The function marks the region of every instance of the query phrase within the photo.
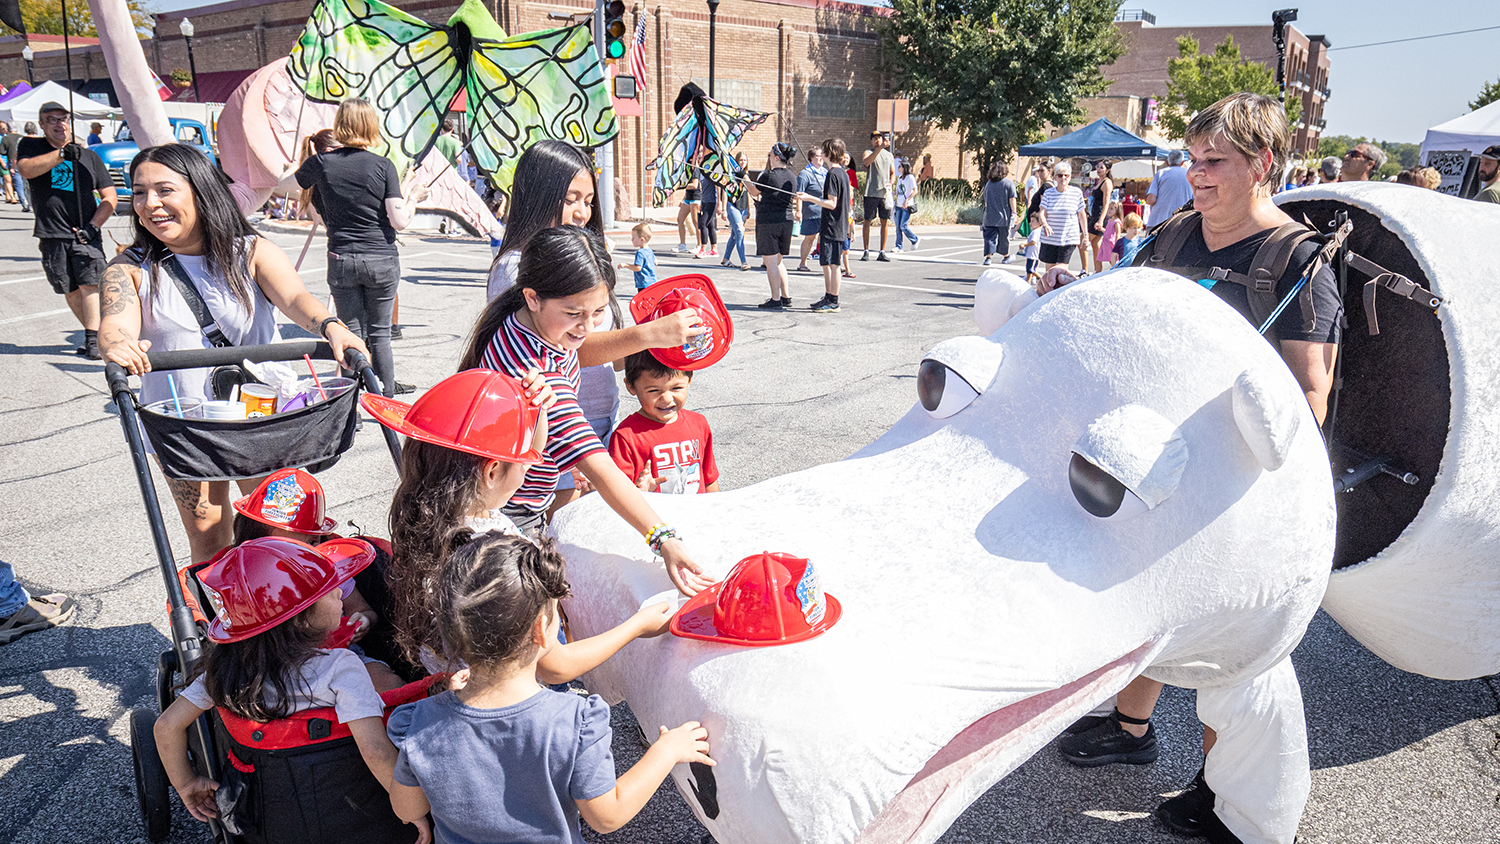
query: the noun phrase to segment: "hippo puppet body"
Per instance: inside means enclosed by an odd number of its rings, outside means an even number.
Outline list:
[[[770,549],[810,559],[844,615],[826,634],[797,644],[754,648],[666,636],[632,643],[586,678],[590,688],[613,702],[626,698],[643,726],[703,721],[718,766],[677,766],[672,775],[687,802],[720,844],[933,842],[973,800],[1139,673],[1198,692],[1198,715],[1220,735],[1205,767],[1220,819],[1244,842],[1291,842],[1311,787],[1300,690],[1288,658],[1329,587],[1338,527],[1328,451],[1304,397],[1280,357],[1241,316],[1200,286],[1162,271],[1124,268],[1038,299],[1010,275],[986,275],[976,291],[975,319],[991,335],[945,340],[922,362],[920,402],[879,439],[849,458],[714,496],[653,496],[656,511],[688,538],[696,560],[717,577],[745,557]],[[622,621],[643,604],[675,593],[640,537],[591,495],[561,510],[553,521],[575,594],[566,605],[574,635],[594,635]],[[1398,618],[1392,598],[1361,598],[1394,576],[1409,600],[1421,602],[1421,561],[1408,555],[1342,592],[1340,621],[1371,605],[1377,618]],[[1438,573],[1443,599],[1462,624],[1495,610],[1496,575],[1472,587],[1465,606],[1447,583],[1468,573]],[[1402,271],[1447,299],[1443,312],[1464,305],[1414,249]],[[1436,324],[1440,318],[1406,301],[1381,302],[1386,336],[1402,336],[1402,307]],[[1378,203],[1357,191],[1309,198],[1364,209],[1366,227],[1380,227]],[[1349,561],[1332,576],[1357,575],[1400,547],[1365,562]]]

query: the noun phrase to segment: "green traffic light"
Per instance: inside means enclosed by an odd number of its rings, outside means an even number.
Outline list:
[[[626,50],[625,45],[622,41],[615,41],[613,40],[607,43],[606,51],[609,58],[620,58],[624,56]]]

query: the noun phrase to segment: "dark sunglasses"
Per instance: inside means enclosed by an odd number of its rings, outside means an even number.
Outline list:
[[[1361,158],[1369,162],[1373,162],[1373,159],[1366,155],[1356,150],[1351,150],[1345,153],[1344,158],[1347,159],[1352,157]]]

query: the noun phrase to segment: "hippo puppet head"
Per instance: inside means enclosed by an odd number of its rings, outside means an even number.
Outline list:
[[[1241,316],[1197,285],[1155,270],[1122,270],[1034,301],[1022,284],[986,276],[975,309],[987,337],[961,336],[937,345],[920,367],[920,402],[883,436],[850,458],[713,496],[653,496],[652,505],[690,540],[695,560],[720,577],[743,557],[769,550],[809,558],[844,613],[828,633],[798,644],[754,649],[667,636],[634,642],[587,678],[589,687],[611,700],[627,699],[643,725],[704,722],[716,757],[712,797],[683,765],[673,773],[688,802],[720,843],[933,841],[980,794],[1139,673],[1199,691],[1199,714],[1221,734],[1207,771],[1225,821],[1244,841],[1291,840],[1308,788],[1306,741],[1297,686],[1287,660],[1324,594],[1333,553],[1335,514],[1328,457],[1304,397],[1283,361]],[[671,588],[638,534],[591,496],[561,511],[554,523],[575,595],[567,607],[575,635],[599,634]]]

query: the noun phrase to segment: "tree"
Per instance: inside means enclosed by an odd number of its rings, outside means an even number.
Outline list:
[[[1260,64],[1243,60],[1232,35],[1226,35],[1225,41],[1217,45],[1212,53],[1200,54],[1198,41],[1188,35],[1177,38],[1179,58],[1168,60],[1168,91],[1162,99],[1159,123],[1170,139],[1181,140],[1185,135],[1188,124],[1196,113],[1225,97],[1239,92],[1250,92],[1275,97],[1280,95],[1273,69]],[[1295,96],[1284,101],[1288,123],[1295,123],[1301,113],[1301,100]]]
[[[1482,88],[1476,100],[1469,103],[1471,110],[1477,110],[1487,105],[1500,99],[1500,79],[1486,83]]]
[[[22,19],[33,34],[63,35],[62,3],[58,0],[19,0]],[[68,33],[75,36],[96,37],[97,32],[88,3],[84,0],[67,0]],[[137,31],[144,35],[151,34],[151,16],[142,5],[141,0],[126,0],[126,4],[136,25]],[[14,34],[14,30],[0,23],[0,34]]]
[[[1071,0],[1062,4],[1047,0],[890,0],[894,14],[883,24],[884,63],[899,91],[913,100],[914,109],[944,129],[956,126],[964,149],[974,152],[983,171],[994,161],[1006,159],[1018,146],[1043,138],[1045,125],[1070,126],[1084,117],[1078,101],[1103,93],[1107,85],[1100,68],[1112,64],[1124,50],[1113,22],[1120,0]]]

